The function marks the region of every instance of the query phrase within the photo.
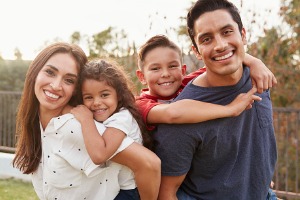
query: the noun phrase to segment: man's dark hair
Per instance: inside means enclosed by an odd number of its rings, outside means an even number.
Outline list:
[[[238,10],[234,4],[225,0],[198,0],[190,9],[187,15],[187,24],[188,32],[193,44],[198,51],[198,49],[196,43],[194,39],[195,34],[194,29],[194,24],[197,19],[202,15],[207,12],[210,12],[221,9],[228,11],[232,18],[238,25],[238,27],[241,34],[243,26],[240,15]]]

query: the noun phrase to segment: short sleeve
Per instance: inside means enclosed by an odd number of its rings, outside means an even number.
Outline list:
[[[155,152],[161,160],[162,166],[162,176],[180,176],[185,174],[189,171],[194,154],[197,148],[197,141],[188,130],[188,128],[185,128],[181,125],[171,124],[173,125],[163,124],[159,125],[157,130],[154,134],[155,148]]]

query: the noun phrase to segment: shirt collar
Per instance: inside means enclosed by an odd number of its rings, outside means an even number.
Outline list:
[[[52,119],[53,121],[54,128],[57,130],[61,127],[68,121],[71,119],[75,118],[74,115],[73,115],[69,113],[65,114],[54,118]]]

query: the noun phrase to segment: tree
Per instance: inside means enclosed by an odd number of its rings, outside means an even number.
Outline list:
[[[279,26],[264,30],[265,36],[258,38],[257,42],[252,43],[248,48],[250,53],[251,54],[262,59],[267,66],[273,71],[279,83],[272,91],[273,105],[283,107],[292,106],[297,106],[297,101],[299,104],[300,94],[294,91],[300,91],[300,56],[299,52],[300,46],[300,33],[299,28],[300,20],[300,4],[298,0],[292,0],[288,2],[282,0],[281,3],[282,4],[280,13],[283,23]]]
[[[14,53],[15,59],[18,60],[22,60],[22,55],[21,51],[17,48],[15,48]]]

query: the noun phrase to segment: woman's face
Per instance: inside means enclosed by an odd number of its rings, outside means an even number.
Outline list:
[[[74,58],[70,55],[66,53],[58,53],[50,57],[38,74],[36,78],[34,90],[39,103],[40,115],[44,112],[54,112],[60,114],[65,106],[68,104],[73,94],[77,84],[78,80],[78,71],[77,64]]]

